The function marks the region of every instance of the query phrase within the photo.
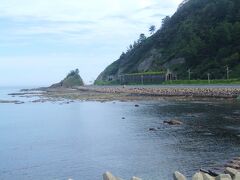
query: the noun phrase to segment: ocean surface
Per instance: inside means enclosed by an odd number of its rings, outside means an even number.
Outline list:
[[[11,92],[17,92],[19,88],[0,88],[0,100],[20,100],[26,102],[22,104],[0,104],[0,180],[66,180],[70,178],[76,180],[101,180],[103,172],[108,171],[126,180],[133,176],[138,176],[146,180],[172,180],[172,173],[177,170],[189,177],[201,168],[216,170],[229,160],[236,156],[240,156],[240,103],[236,101],[211,99],[207,100],[182,100],[166,99],[158,101],[112,102],[86,102],[76,101],[70,104],[59,102],[33,103],[31,98],[7,96]],[[163,124],[163,120],[178,119],[184,123],[180,126],[171,126]],[[158,128],[158,131],[149,131],[149,128]],[[140,107],[135,107],[136,103]]]

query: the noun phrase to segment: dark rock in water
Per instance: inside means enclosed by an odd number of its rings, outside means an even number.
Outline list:
[[[138,103],[137,105],[136,103],[135,107],[139,107]]]
[[[24,104],[24,102],[20,101],[16,102],[14,103],[16,104]]]
[[[66,88],[70,88],[76,86],[83,86],[84,84],[82,79],[79,74],[79,70],[77,69],[72,71],[60,82],[52,85],[51,84],[50,88],[62,88],[60,87]]]
[[[183,123],[181,121],[177,120],[171,120],[167,121],[164,121],[165,124],[174,125],[182,125]]]
[[[25,102],[15,100],[11,101],[7,100],[0,100],[0,103],[4,103],[5,104],[10,103],[19,104],[23,104]]]
[[[157,131],[157,129],[155,128],[149,128],[149,131]]]
[[[122,117],[122,119],[127,119],[124,117]]]
[[[236,157],[232,160],[240,161],[240,157]]]
[[[240,169],[240,165],[235,163],[229,163],[225,165],[225,167],[229,167],[234,169],[238,169],[239,170]]]

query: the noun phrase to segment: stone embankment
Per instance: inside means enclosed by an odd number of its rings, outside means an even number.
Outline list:
[[[132,95],[145,96],[176,96],[195,97],[200,97],[231,98],[236,98],[240,96],[240,88],[226,87],[165,87],[133,87],[129,86],[115,87],[102,87],[90,86],[88,87],[79,87],[76,89],[83,91],[88,91],[102,93],[107,93],[111,94],[120,93],[124,93]]]
[[[238,170],[231,168],[227,167],[225,171],[225,174],[221,174],[213,176],[210,175],[210,174],[202,172],[197,172],[197,173],[193,175],[192,180],[240,180],[240,172]],[[103,174],[103,180],[123,180],[122,178],[116,177],[109,172],[107,172]],[[173,174],[173,180],[187,180],[187,179],[184,175],[177,171]],[[131,180],[143,180],[140,178],[136,177],[132,177]],[[161,180],[163,180],[162,178]]]

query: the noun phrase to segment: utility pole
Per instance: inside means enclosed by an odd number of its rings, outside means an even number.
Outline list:
[[[141,82],[143,86],[144,82],[144,78],[143,80],[144,76],[142,74],[141,76]]]
[[[120,75],[120,84],[122,84],[122,75]]]
[[[208,75],[208,84],[210,84],[210,73],[206,74]]]
[[[191,80],[191,73],[192,73],[190,68],[189,70],[188,68],[188,72],[189,80]]]
[[[229,79],[229,75],[230,69],[229,71],[229,66],[226,66],[227,77],[227,81]]]

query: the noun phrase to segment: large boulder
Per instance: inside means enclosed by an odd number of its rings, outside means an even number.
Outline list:
[[[240,172],[238,170],[228,167],[227,167],[225,171],[225,173],[230,175],[231,176],[233,180],[240,180]]]
[[[203,177],[203,175],[199,172],[195,174],[192,178],[192,180],[204,180]]]
[[[215,178],[217,179],[215,180],[232,180],[231,176],[228,174],[221,174]]]
[[[176,171],[175,173],[174,171],[173,178],[175,180],[186,180],[186,177],[182,174],[180,172]]]
[[[103,180],[120,180],[120,179],[116,177],[109,172],[107,172],[103,174]]]
[[[215,178],[211,176],[210,175],[205,173],[201,173],[203,177],[204,180],[215,180]]]

